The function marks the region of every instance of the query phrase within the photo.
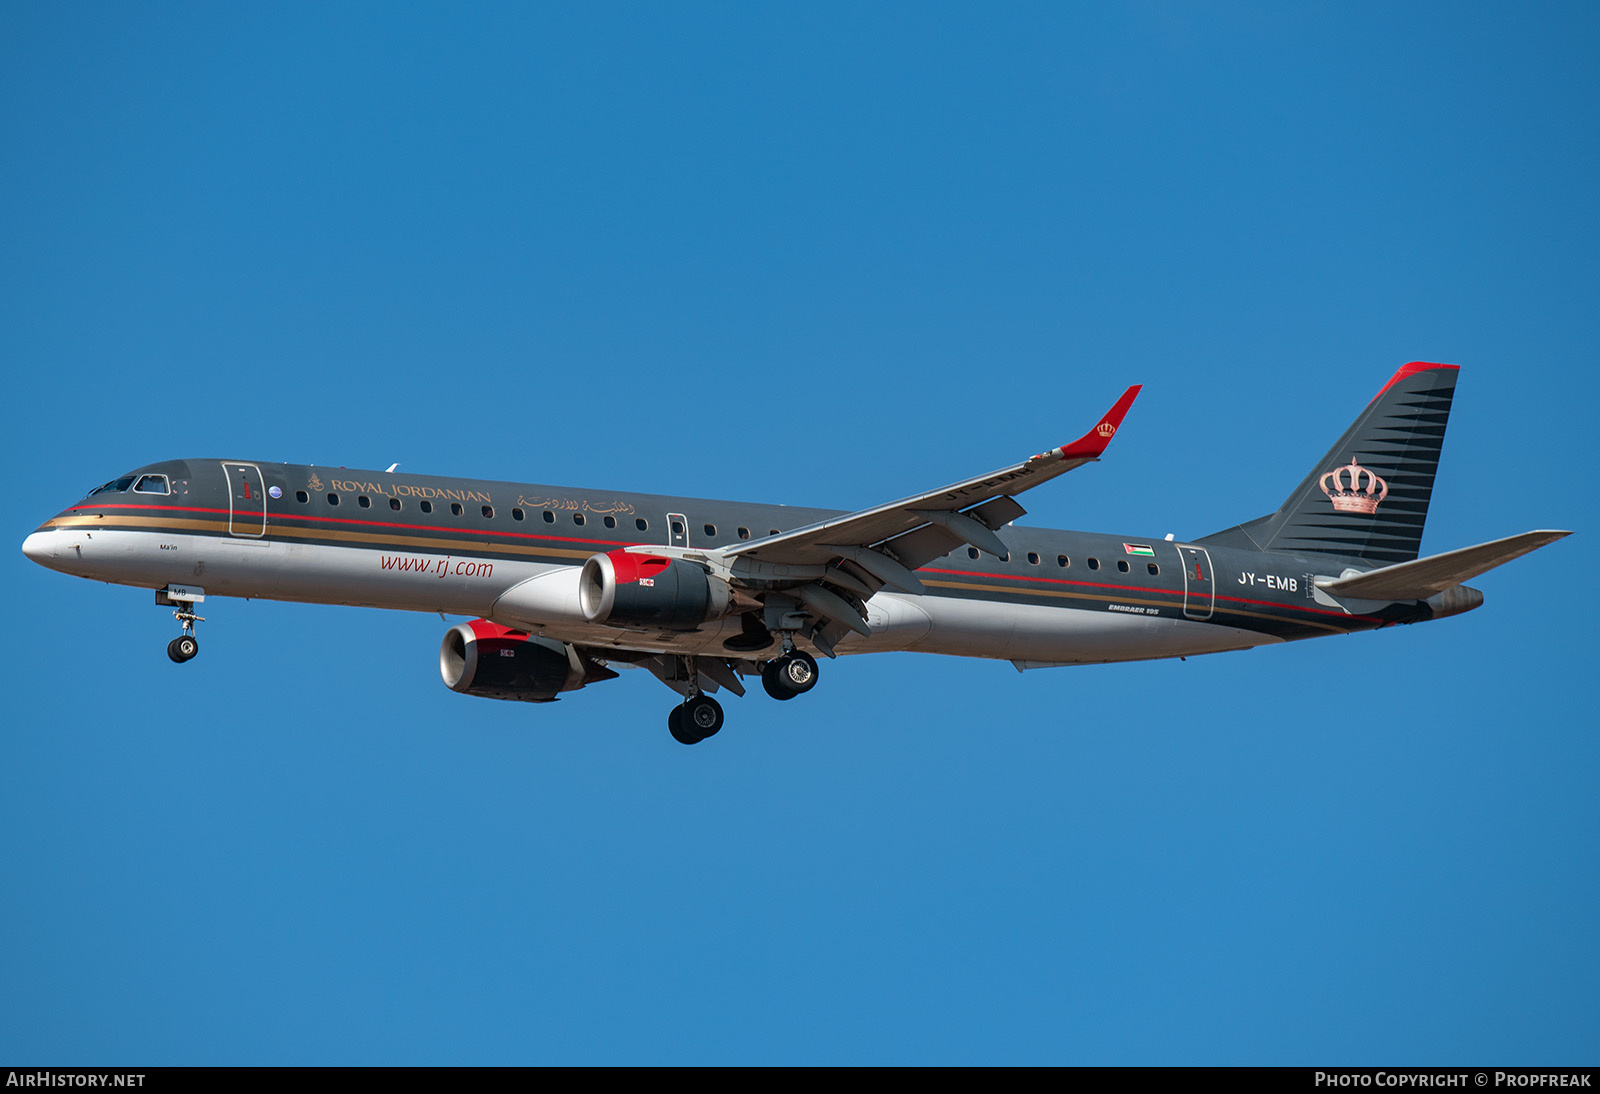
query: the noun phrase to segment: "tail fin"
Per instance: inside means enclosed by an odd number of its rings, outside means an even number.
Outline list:
[[[1414,362],[1401,367],[1275,513],[1201,539],[1201,544],[1353,557],[1383,566],[1417,559],[1459,366]]]

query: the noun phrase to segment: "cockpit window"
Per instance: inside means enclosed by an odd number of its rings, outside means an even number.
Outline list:
[[[135,492],[141,493],[166,495],[170,493],[167,476],[159,474],[148,474],[140,477],[134,487]]]
[[[135,476],[130,475],[106,483],[92,490],[86,496],[90,497],[105,493],[118,493],[127,492],[134,482]]]

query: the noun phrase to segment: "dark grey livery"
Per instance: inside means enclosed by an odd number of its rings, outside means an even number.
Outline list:
[[[1399,371],[1281,506],[1278,512],[1202,539],[1202,543],[1256,550],[1326,555],[1386,564],[1417,559],[1458,374],[1457,368],[1414,363]]]
[[[1542,530],[1426,558],[1417,557],[1458,371],[1454,366],[1416,363],[1402,367],[1275,513],[1193,542],[1018,527],[1018,494],[1101,457],[1140,389],[1134,386],[1080,439],[986,475],[855,513],[523,484],[222,459],[166,461],[115,478],[42,525],[24,544],[25,554],[47,567],[94,579],[152,588],[183,626],[168,652],[179,663],[195,657],[197,610],[208,594],[386,607],[475,617],[449,630],[440,646],[440,676],[457,692],[542,703],[617,674],[610,665],[642,666],[684,697],[668,718],[672,736],[686,744],[704,740],[724,724],[716,692],[745,693],[744,679],[757,675],[773,698],[792,699],[816,685],[818,656],[905,650],[1011,660],[1018,669],[1186,656],[1438,618],[1478,607],[1483,596],[1461,582],[1569,533]]]

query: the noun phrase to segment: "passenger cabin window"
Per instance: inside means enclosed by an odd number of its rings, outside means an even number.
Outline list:
[[[553,512],[548,510],[542,511],[542,518],[545,523],[554,523],[555,518]]]
[[[751,534],[748,528],[742,527],[737,527],[737,533],[739,540],[748,540],[751,538]]]
[[[518,521],[523,521],[525,518],[525,512],[520,508],[513,508],[512,513],[513,520]]]
[[[975,548],[969,547],[967,552],[970,559],[977,560],[980,556],[980,552]]]
[[[1028,562],[1033,565],[1038,565],[1040,561],[1040,556],[1034,552],[1028,552],[1027,557]]]
[[[1158,576],[1160,571],[1158,564],[1150,563],[1146,565],[1148,571],[1151,576]]]
[[[1117,566],[1119,571],[1123,573],[1128,573],[1130,568],[1128,562],[1125,560],[1118,560]]]
[[[330,492],[327,496],[328,501],[330,505],[337,506],[339,503],[339,497],[337,493]]]
[[[682,523],[678,521],[673,521],[671,524],[671,530],[673,535],[680,536],[684,534],[684,527]]]
[[[704,534],[708,537],[715,537],[717,534],[716,527],[712,524],[708,523],[703,526]]]
[[[422,500],[419,505],[421,511],[426,514],[431,514],[433,510],[432,501]]]
[[[574,524],[582,527],[585,523],[585,517],[583,513],[574,512],[572,515]]]
[[[603,518],[603,522],[606,528],[613,529],[616,527],[616,517],[608,515]]]
[[[295,495],[298,503],[305,504],[309,502],[309,496],[307,492],[303,490],[297,490]]]
[[[390,508],[395,511],[400,511],[402,507],[401,501],[398,498],[392,497],[389,500]]]
[[[145,475],[140,477],[134,488],[134,492],[165,495],[170,493],[167,477],[163,475]]]
[[[1057,562],[1059,567],[1066,568],[1070,565],[1070,560],[1068,556],[1064,555],[1058,555]]]
[[[643,518],[636,518],[636,526],[637,530],[642,531],[648,530],[648,521]]]
[[[1087,561],[1088,568],[1091,570],[1098,570],[1100,564],[1098,559],[1094,557],[1090,557]]]
[[[453,502],[450,507],[452,515],[459,517],[463,514],[463,507],[458,503]]]
[[[358,497],[358,506],[362,508],[370,508],[371,504],[370,498],[363,495]]]
[[[482,514],[485,519],[492,519],[494,516],[494,510],[492,506],[484,505],[482,508]]]

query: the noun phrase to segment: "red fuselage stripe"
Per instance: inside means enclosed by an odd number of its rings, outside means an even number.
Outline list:
[[[338,518],[284,514],[269,514],[269,518],[281,522],[299,522],[356,525],[384,528],[409,529],[460,535],[464,533],[476,536],[547,540],[561,542],[601,544],[607,546],[625,547],[640,545],[627,541],[611,541],[594,538],[566,537],[536,533],[522,533],[471,528],[455,528],[414,524],[396,521],[379,521],[354,518]],[[174,512],[237,515],[236,511],[215,508],[122,504],[87,505],[72,506],[67,512],[109,509],[136,509]],[[247,515],[255,516],[255,509],[247,510]]]
[[[274,514],[278,520],[312,523],[356,525],[379,528],[408,529],[432,532],[581,544],[594,544],[610,547],[650,546],[631,542],[466,528],[458,529],[389,521]],[[1172,590],[1065,579],[1002,574],[924,567],[917,572],[984,579],[988,581],[1049,584],[1144,594],[1173,595],[1178,590]],[[1247,605],[1335,617],[1340,619],[1382,622],[1376,618],[1290,604],[1237,597],[1213,592],[1214,599]],[[232,510],[215,508],[138,504],[110,503],[106,504],[82,504],[69,508],[68,513],[89,510],[132,509],[185,513],[234,515]],[[1002,583],[995,591],[1025,592],[1019,589],[1006,589]]]
[[[1087,588],[1104,589],[1135,593],[1173,595],[1177,590],[1089,582],[1070,579],[1001,575],[978,572],[953,570],[924,567],[917,573],[939,573],[960,576],[984,578],[995,581],[1012,581],[1067,585]],[[1242,604],[1331,616],[1336,618],[1380,621],[1372,617],[1351,615],[1347,613],[1283,603],[1242,598],[1214,592],[1214,599]]]

